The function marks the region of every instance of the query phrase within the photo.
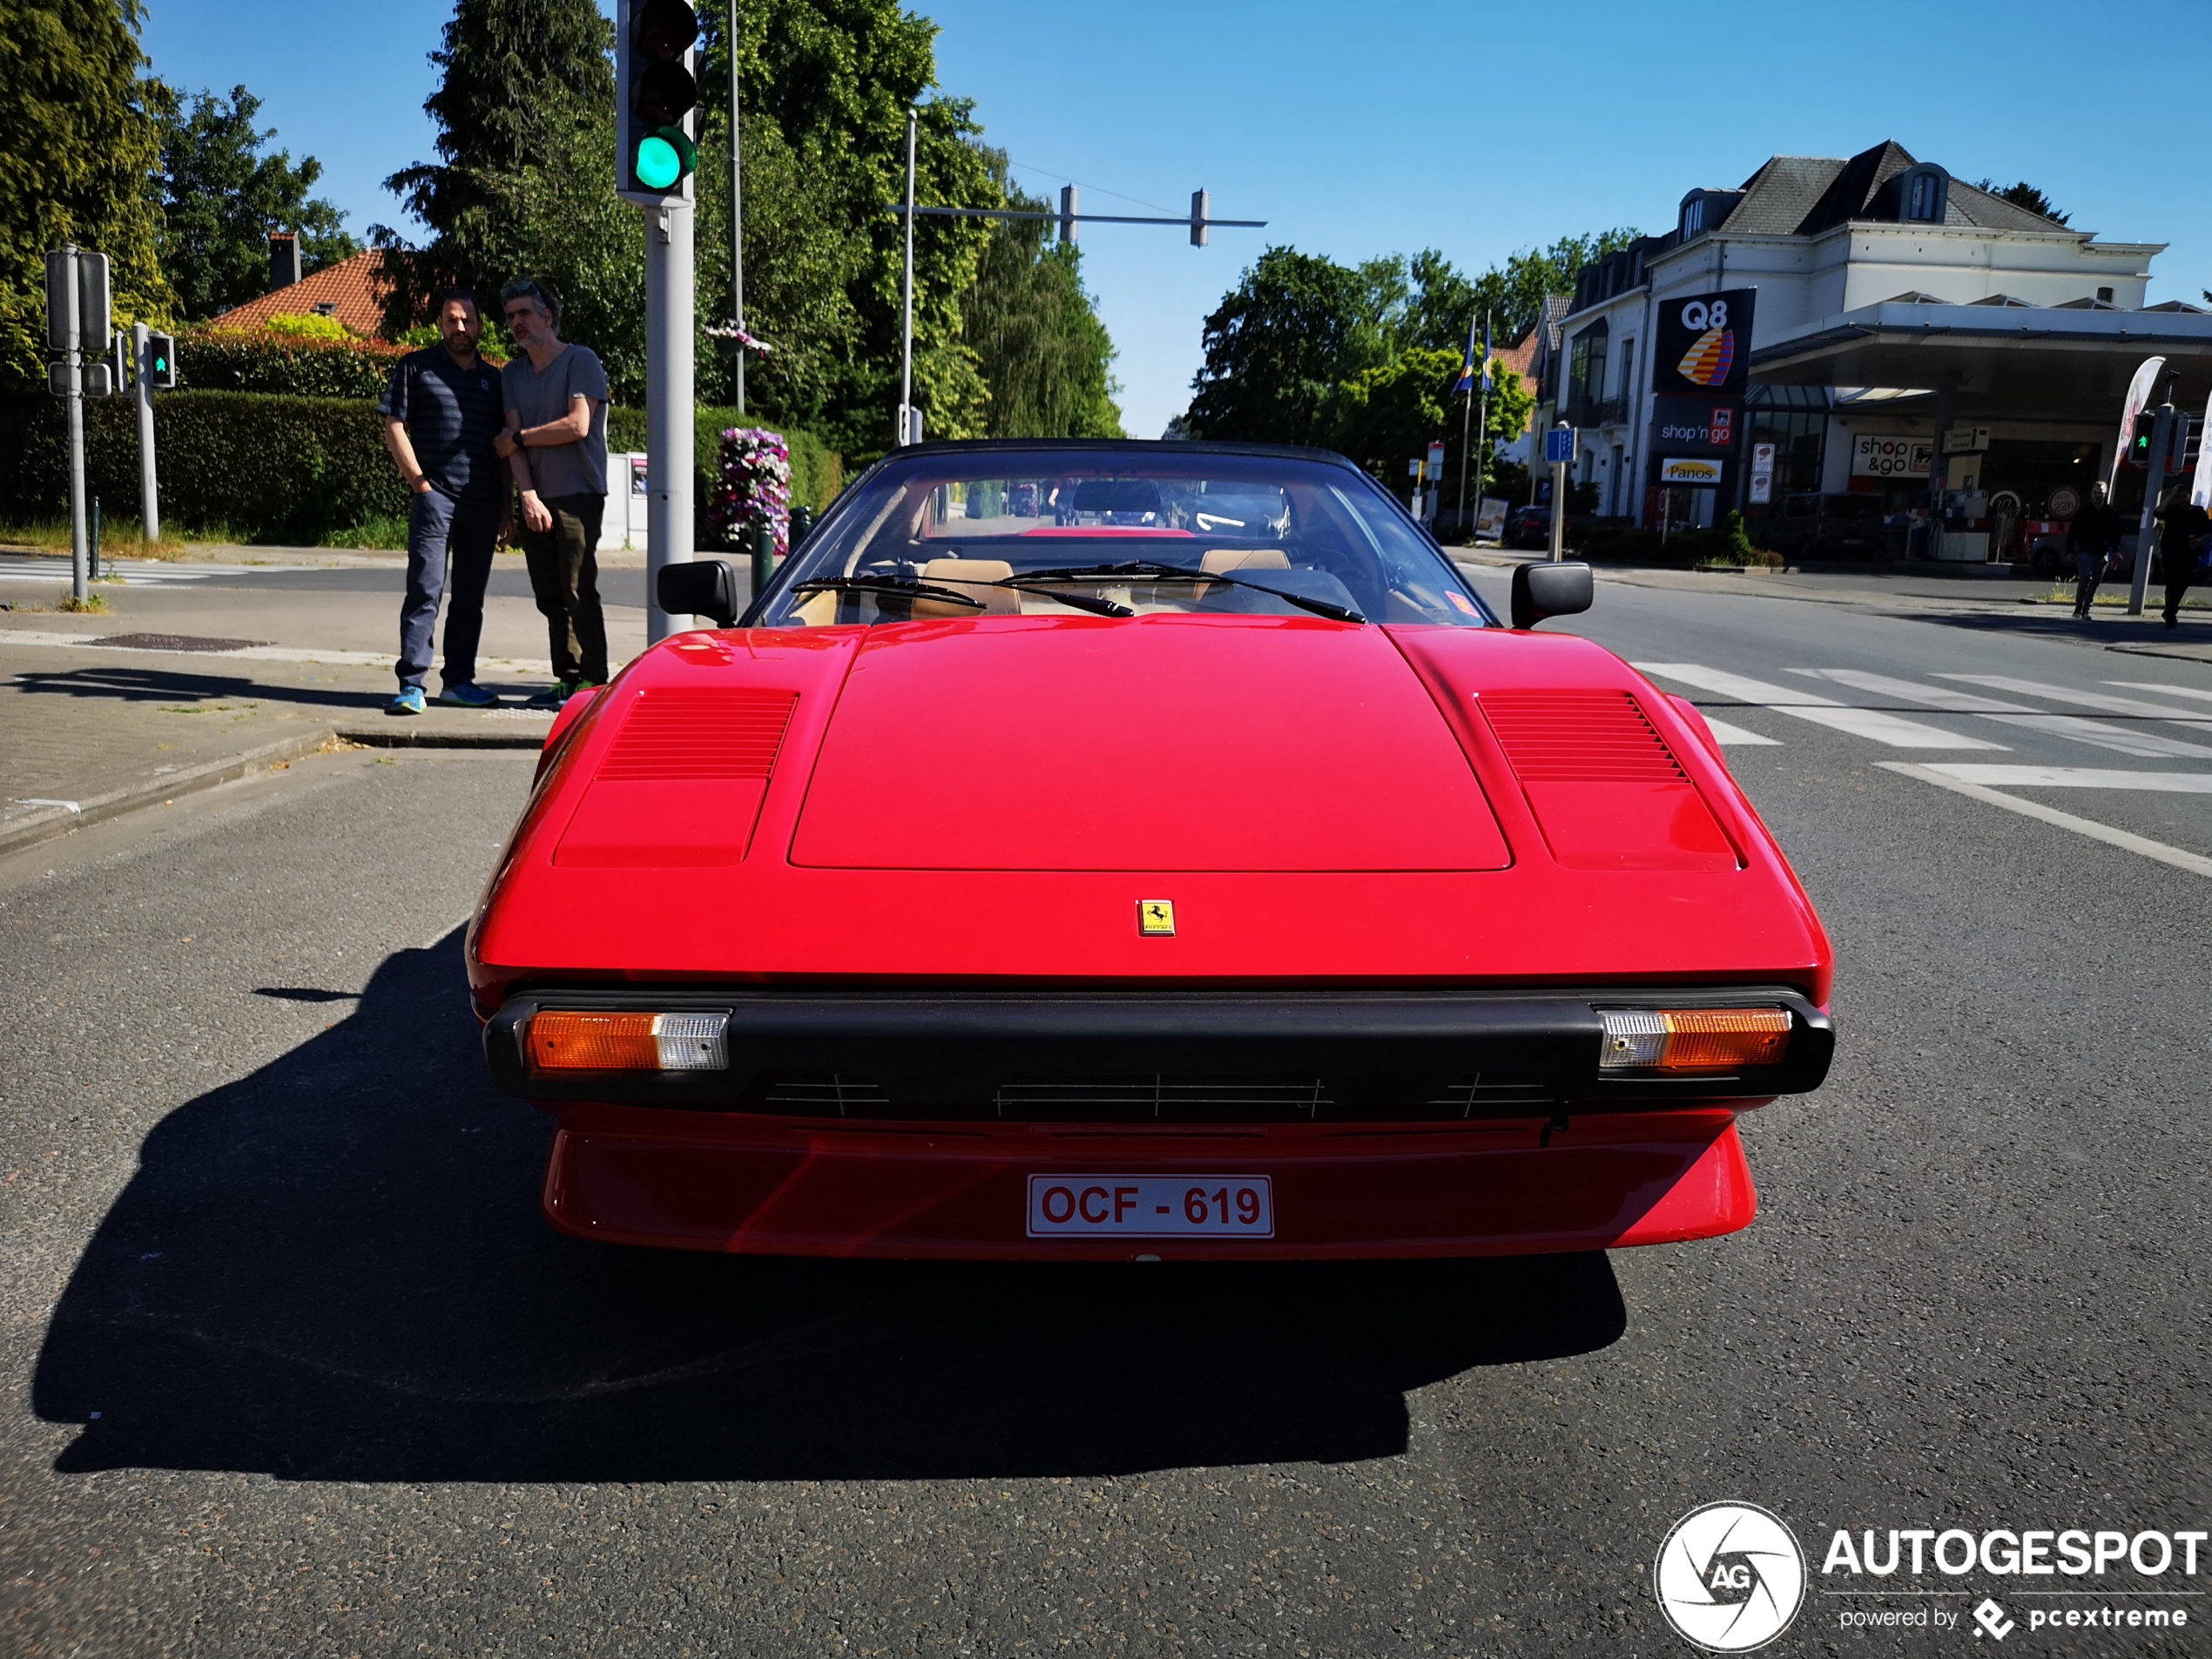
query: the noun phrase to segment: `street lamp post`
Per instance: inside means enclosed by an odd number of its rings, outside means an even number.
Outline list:
[[[910,107],[907,127],[904,238],[905,253],[902,292],[902,368],[898,430],[894,442],[900,447],[914,442],[912,395],[913,314],[914,212],[918,111]]]

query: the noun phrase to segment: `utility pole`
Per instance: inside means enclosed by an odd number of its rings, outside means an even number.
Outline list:
[[[901,386],[895,447],[914,442],[912,396],[914,250],[918,111],[910,107],[907,125],[905,209],[905,249],[902,295],[902,357]]]
[[[47,349],[61,357],[48,368],[48,391],[64,400],[70,472],[73,600],[79,607],[89,602],[91,573],[85,482],[84,399],[108,395],[111,387],[110,366],[104,361],[85,361],[87,343],[97,340],[103,353],[112,338],[109,260],[105,254],[78,250],[72,243],[44,253]]]
[[[2178,376],[2168,376],[2165,397],[2156,411],[2134,561],[2128,615],[2139,616],[2144,611],[2155,529],[2155,513],[2165,488],[2169,459],[2186,441],[2186,428],[2182,428],[2177,440],[2177,412],[2172,398]]]
[[[136,381],[141,479],[141,516],[143,541],[149,550],[159,536],[159,520],[152,396],[154,378],[150,330],[145,322],[134,323],[131,334],[132,357]]]
[[[732,341],[734,405],[740,415],[745,412],[745,348],[743,341],[744,324],[740,83],[738,52],[738,10],[737,0],[730,0],[727,37],[730,82],[731,204],[730,250],[731,320],[739,337]]]

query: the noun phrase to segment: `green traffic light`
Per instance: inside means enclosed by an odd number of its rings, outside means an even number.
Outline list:
[[[640,187],[661,191],[672,189],[696,169],[697,153],[695,145],[678,126],[664,125],[645,135],[637,144],[633,164],[633,173]]]
[[[663,190],[671,187],[681,179],[683,172],[680,157],[674,145],[658,135],[651,135],[641,141],[637,152],[635,172],[640,184],[651,189]]]

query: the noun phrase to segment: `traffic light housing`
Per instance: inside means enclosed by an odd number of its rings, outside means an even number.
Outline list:
[[[2127,464],[2140,469],[2147,470],[2149,465],[2157,416],[2155,411],[2142,411],[2136,415],[2126,455]]]
[[[683,0],[623,0],[618,17],[617,131],[619,134],[617,192],[626,199],[651,206],[692,200],[697,160],[696,135],[698,91],[695,46],[700,33],[697,12]]]
[[[150,388],[156,390],[175,389],[178,384],[175,341],[173,335],[161,333],[151,333],[148,337],[147,355]]]

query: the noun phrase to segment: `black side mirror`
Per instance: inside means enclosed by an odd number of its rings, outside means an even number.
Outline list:
[[[1589,610],[1594,601],[1594,582],[1590,566],[1582,562],[1540,562],[1518,565],[1512,575],[1510,608],[1512,626],[1517,630],[1527,630],[1547,618],[1575,614]]]
[[[665,565],[658,571],[656,598],[660,610],[676,616],[705,616],[724,629],[733,626],[743,607],[739,604],[735,568],[728,560],[705,559]]]

